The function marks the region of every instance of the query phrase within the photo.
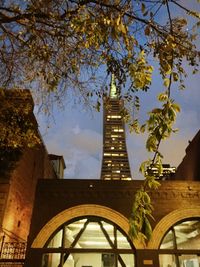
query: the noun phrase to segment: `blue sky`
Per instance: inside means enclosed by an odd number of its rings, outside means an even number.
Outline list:
[[[55,119],[50,121],[50,128],[46,129],[45,119],[42,115],[38,116],[40,130],[46,145],[49,152],[54,154],[63,155],[66,163],[65,178],[82,179],[99,179],[100,175],[102,154],[103,127],[102,112],[92,111],[83,106],[68,103],[64,110],[55,111]],[[192,139],[199,129],[200,123],[200,107],[199,103],[200,97],[200,77],[199,73],[195,76],[190,74],[190,70],[188,67],[188,77],[185,82],[186,90],[182,91],[178,91],[176,87],[172,88],[172,94],[176,100],[181,106],[181,112],[178,116],[176,126],[180,130],[167,141],[162,144],[161,151],[164,156],[163,163],[169,163],[173,166],[178,166],[182,160],[185,154],[185,149],[188,145],[188,141]],[[151,157],[145,150],[145,135],[130,134],[127,130],[127,146],[133,179],[141,179],[141,175],[137,172],[141,162]],[[153,81],[149,93],[145,94],[141,97],[141,107],[142,105],[141,117],[145,117],[145,112],[155,106],[156,96],[162,86],[160,79],[154,73]],[[189,4],[196,9],[196,0],[186,1],[181,1]]]

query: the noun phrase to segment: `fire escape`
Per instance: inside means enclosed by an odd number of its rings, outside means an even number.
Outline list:
[[[24,265],[27,242],[20,242],[16,241],[12,242],[5,242],[5,236],[3,236],[0,243],[0,267],[23,267]]]

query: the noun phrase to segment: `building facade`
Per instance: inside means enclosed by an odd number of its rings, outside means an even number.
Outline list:
[[[9,264],[9,260],[24,260],[25,254],[26,246],[30,228],[31,219],[35,196],[35,191],[38,179],[57,179],[58,177],[53,167],[51,159],[41,138],[40,141],[34,148],[26,148],[21,152],[10,149],[8,151],[1,145],[0,149],[1,156],[0,193],[0,266],[5,266],[6,262]],[[26,103],[30,103],[31,107],[30,111],[28,115],[33,123],[36,134],[40,137],[36,120],[33,114],[33,109],[34,107],[32,98],[29,91],[23,91],[13,91],[5,92],[5,98],[17,104],[17,108],[24,108]],[[12,169],[8,167],[12,165]]]
[[[35,204],[29,240],[29,248],[27,256],[27,267],[38,266],[113,266],[169,266],[186,266],[182,262],[199,261],[199,243],[200,209],[199,201],[200,195],[200,186],[199,182],[173,181],[161,181],[161,186],[159,190],[150,192],[154,208],[153,215],[156,221],[152,221],[153,231],[152,239],[147,245],[143,244],[136,240],[130,240],[129,235],[129,218],[135,192],[141,185],[142,181],[123,181],[81,180],[40,180],[38,184]],[[105,256],[117,259],[117,263],[110,262],[108,265],[102,261]],[[88,221],[92,224],[88,231],[84,223]],[[177,233],[173,238],[172,229],[177,227]],[[178,246],[174,247],[175,238],[177,238]],[[102,221],[104,228],[97,224]],[[111,243],[107,237],[107,233],[110,238]],[[76,243],[72,242],[77,238]],[[180,261],[179,265],[176,261]]]

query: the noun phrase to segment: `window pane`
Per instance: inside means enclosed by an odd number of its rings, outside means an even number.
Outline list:
[[[40,266],[45,267],[54,267],[59,265],[60,261],[61,254],[59,253],[50,253],[48,254],[44,254],[42,260],[42,265]]]
[[[99,224],[94,222],[89,224],[88,225],[83,233],[80,238],[78,242],[79,246],[82,248],[111,248],[111,246],[103,233],[101,229]],[[112,240],[112,244],[114,240],[113,233],[113,232],[110,231],[110,236],[108,237]]]
[[[178,225],[174,226],[176,238],[177,246],[178,249],[200,249],[200,222],[195,220],[191,221],[186,221]]]
[[[176,263],[175,255],[165,254],[161,254],[163,255],[159,255],[159,263],[160,265],[158,266],[163,267],[175,267],[177,266]]]
[[[199,266],[200,261],[200,257],[199,257],[196,255],[183,255],[179,256],[180,267],[199,267],[200,265]]]
[[[121,259],[122,259],[125,264],[126,267],[133,267],[135,266],[134,255],[132,254],[120,254]],[[121,266],[119,259],[118,261],[118,266],[121,267],[122,265]]]
[[[67,248],[71,247],[71,244],[75,242],[76,238],[79,233],[84,227],[85,223],[86,223],[87,219],[83,219],[72,223],[67,226],[65,226],[65,244],[65,248]],[[78,241],[77,241],[74,247],[75,248],[81,248]]]
[[[56,233],[55,235],[51,240],[48,245],[49,248],[56,248],[61,247],[62,241],[62,231],[61,229],[58,233],[57,231],[57,235]]]
[[[57,233],[53,237],[48,244],[48,248],[60,248],[60,247],[64,248],[93,249],[122,249],[133,250],[129,242],[127,237],[116,228],[113,224],[106,222],[100,218],[89,218],[78,220],[67,225],[63,225],[62,229]],[[129,251],[126,252],[129,253]]]
[[[115,257],[117,257],[113,254],[109,253],[103,253],[102,256],[102,265],[100,266],[105,267],[115,267],[115,259],[116,261]]]
[[[73,266],[80,267],[116,267],[116,264],[117,255],[110,253],[80,253],[64,254],[63,257],[63,262],[62,266],[60,264],[59,266],[61,254],[57,253],[48,253],[50,254],[45,254],[44,253],[41,267],[59,267],[57,266],[65,267],[75,267]],[[134,267],[135,265],[134,260],[134,256],[131,254],[120,254],[121,260],[125,265],[126,267]],[[117,266],[120,267],[125,266],[120,264],[119,256],[118,255],[118,261]]]
[[[121,232],[117,231],[117,247],[121,249],[131,249],[131,247],[127,239]]]
[[[164,238],[160,247],[162,249],[173,249],[174,247],[174,235],[172,231],[170,230],[166,235]]]

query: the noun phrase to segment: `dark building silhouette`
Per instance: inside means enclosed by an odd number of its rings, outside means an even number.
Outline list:
[[[100,267],[144,267],[148,266],[157,267],[186,267],[190,266],[197,267],[200,263],[200,191],[200,183],[198,159],[200,148],[200,131],[186,149],[186,155],[172,180],[161,180],[159,190],[149,192],[154,207],[152,224],[153,232],[151,239],[146,245],[139,240],[132,240],[129,236],[129,219],[135,194],[143,182],[138,180],[128,180],[121,176],[115,177],[111,175],[106,180],[104,175],[109,174],[108,165],[103,173],[104,162],[108,159],[104,157],[102,165],[102,179],[95,180],[51,179],[38,179],[44,177],[37,175],[37,184],[34,200],[34,204],[28,240],[25,267]],[[113,144],[108,146],[104,146],[104,152],[110,151]],[[109,171],[118,170],[119,166],[114,166]],[[107,129],[104,124],[105,134]],[[129,178],[130,172],[125,177]],[[104,135],[104,142],[107,140]],[[128,156],[125,161],[128,162]]]
[[[200,131],[198,131],[198,132],[195,136],[191,142],[190,140],[188,146],[186,149],[186,154],[183,159],[181,163],[178,167],[175,175],[175,179],[180,180],[184,180],[199,181],[200,179],[200,146],[199,148],[200,140]]]

